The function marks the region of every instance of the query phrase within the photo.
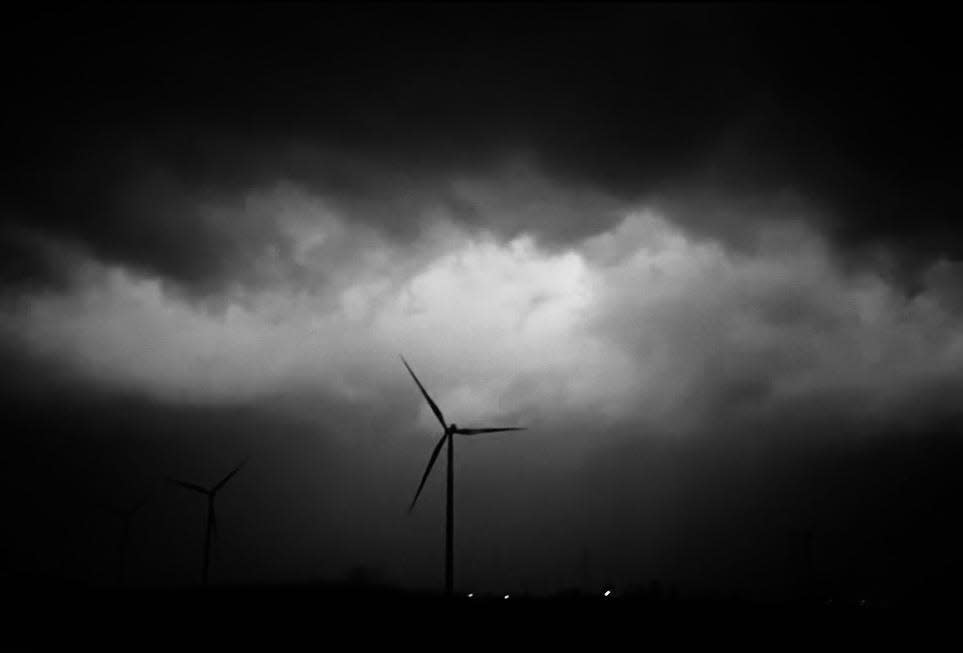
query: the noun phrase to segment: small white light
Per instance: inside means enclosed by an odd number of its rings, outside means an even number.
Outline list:
[[[603,595],[605,597],[609,597],[611,594],[611,590],[606,590]]]
[[[474,596],[474,594],[472,593],[468,593],[467,596],[467,598],[473,598]]]
[[[503,598],[507,600],[508,598],[509,600],[510,596],[509,594],[505,594]]]

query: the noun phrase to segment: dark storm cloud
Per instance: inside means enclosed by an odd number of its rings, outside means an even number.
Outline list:
[[[243,270],[253,251],[276,237],[270,224],[215,226],[198,213],[198,203],[211,197],[235,200],[246,191],[286,180],[302,182],[351,208],[352,216],[404,236],[429,206],[445,202],[464,221],[478,215],[475,206],[449,194],[450,179],[498,171],[506,158],[524,152],[550,177],[621,200],[657,193],[679,196],[708,189],[752,199],[787,190],[822,207],[824,226],[844,245],[884,242],[900,246],[913,264],[957,250],[951,216],[957,106],[946,88],[952,66],[944,21],[914,18],[881,9],[666,7],[366,7],[335,8],[169,7],[28,13],[7,22],[3,68],[13,102],[4,107],[7,154],[3,199],[5,211],[51,235],[84,242],[99,257],[139,267],[207,292]],[[577,211],[532,221],[523,211],[508,231],[524,228],[553,238],[580,237],[611,225],[610,214]]]
[[[330,212],[317,198],[291,185],[248,197],[237,221],[261,214],[277,215],[279,228],[291,238],[291,255],[251,263],[275,283],[237,288],[201,304],[169,287],[162,278],[80,257],[70,288],[22,294],[0,313],[0,334],[34,356],[56,360],[69,375],[103,386],[136,390],[167,401],[231,402],[310,387],[341,400],[375,399],[398,393],[398,378],[386,379],[381,370],[400,350],[425,361],[423,369],[460,378],[459,385],[446,388],[441,398],[464,413],[540,419],[599,419],[609,424],[642,421],[659,432],[695,433],[715,423],[759,420],[772,425],[819,398],[844,397],[840,414],[864,417],[870,431],[874,419],[928,419],[956,411],[949,392],[934,392],[931,403],[915,403],[932,388],[954,388],[960,378],[961,345],[954,263],[942,261],[929,266],[924,288],[910,296],[871,265],[854,269],[841,264],[826,240],[803,221],[765,222],[742,250],[692,236],[656,209],[640,207],[625,214],[616,226],[562,249],[546,248],[528,234],[509,240],[444,223],[431,227],[413,246],[402,246]]]

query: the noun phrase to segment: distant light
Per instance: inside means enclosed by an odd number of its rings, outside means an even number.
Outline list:
[[[507,600],[508,598],[509,600],[510,596],[509,594],[505,594],[503,598]]]
[[[473,598],[474,596],[474,594],[472,593],[468,593],[467,596],[467,598]]]
[[[604,597],[608,597],[612,594],[611,590],[606,590],[603,594]]]

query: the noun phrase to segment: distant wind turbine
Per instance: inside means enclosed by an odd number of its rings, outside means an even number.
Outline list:
[[[444,416],[439,408],[429,395],[407,362],[402,355],[401,360],[417,385],[443,428],[443,434],[434,448],[418,488],[408,510],[412,511],[443,445],[447,444],[447,490],[446,535],[445,591],[447,596],[453,596],[453,530],[454,526],[453,475],[453,435],[459,435],[470,436],[489,433],[526,430],[520,427],[476,428],[460,428],[454,423],[446,424]]]
[[[210,551],[213,537],[216,537],[216,518],[214,504],[217,492],[221,490],[240,469],[247,463],[246,459],[216,484],[209,489],[195,484],[172,478],[168,479],[187,489],[201,493],[208,497],[208,510],[203,569],[203,584],[207,586],[210,561]]]
[[[126,561],[130,530],[132,520],[135,515],[148,501],[150,497],[144,497],[126,510],[109,507],[102,508],[119,519],[122,524],[122,530],[120,535],[118,581],[119,585],[124,586],[126,578]]]

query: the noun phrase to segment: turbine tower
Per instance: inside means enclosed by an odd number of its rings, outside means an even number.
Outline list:
[[[210,562],[210,551],[213,537],[216,537],[216,517],[214,503],[217,494],[244,465],[248,460],[244,460],[226,476],[209,489],[195,484],[171,478],[172,482],[176,483],[187,489],[206,495],[208,499],[208,510],[202,578],[203,585],[207,586]]]
[[[117,581],[119,586],[124,586],[126,582],[126,564],[127,554],[131,524],[134,516],[148,501],[150,497],[145,497],[126,509],[119,509],[111,507],[103,507],[103,509],[119,519],[122,525],[118,549],[119,558],[118,561],[118,577]]]
[[[474,428],[459,428],[455,423],[447,424],[441,410],[429,395],[402,355],[401,360],[428,403],[443,429],[441,437],[432,452],[429,461],[414,497],[407,512],[412,511],[425,484],[431,470],[443,446],[447,444],[447,487],[446,532],[445,589],[446,596],[451,597],[453,593],[454,574],[453,563],[454,507],[453,495],[454,491],[453,435],[470,436],[489,433],[524,430],[520,427]]]

